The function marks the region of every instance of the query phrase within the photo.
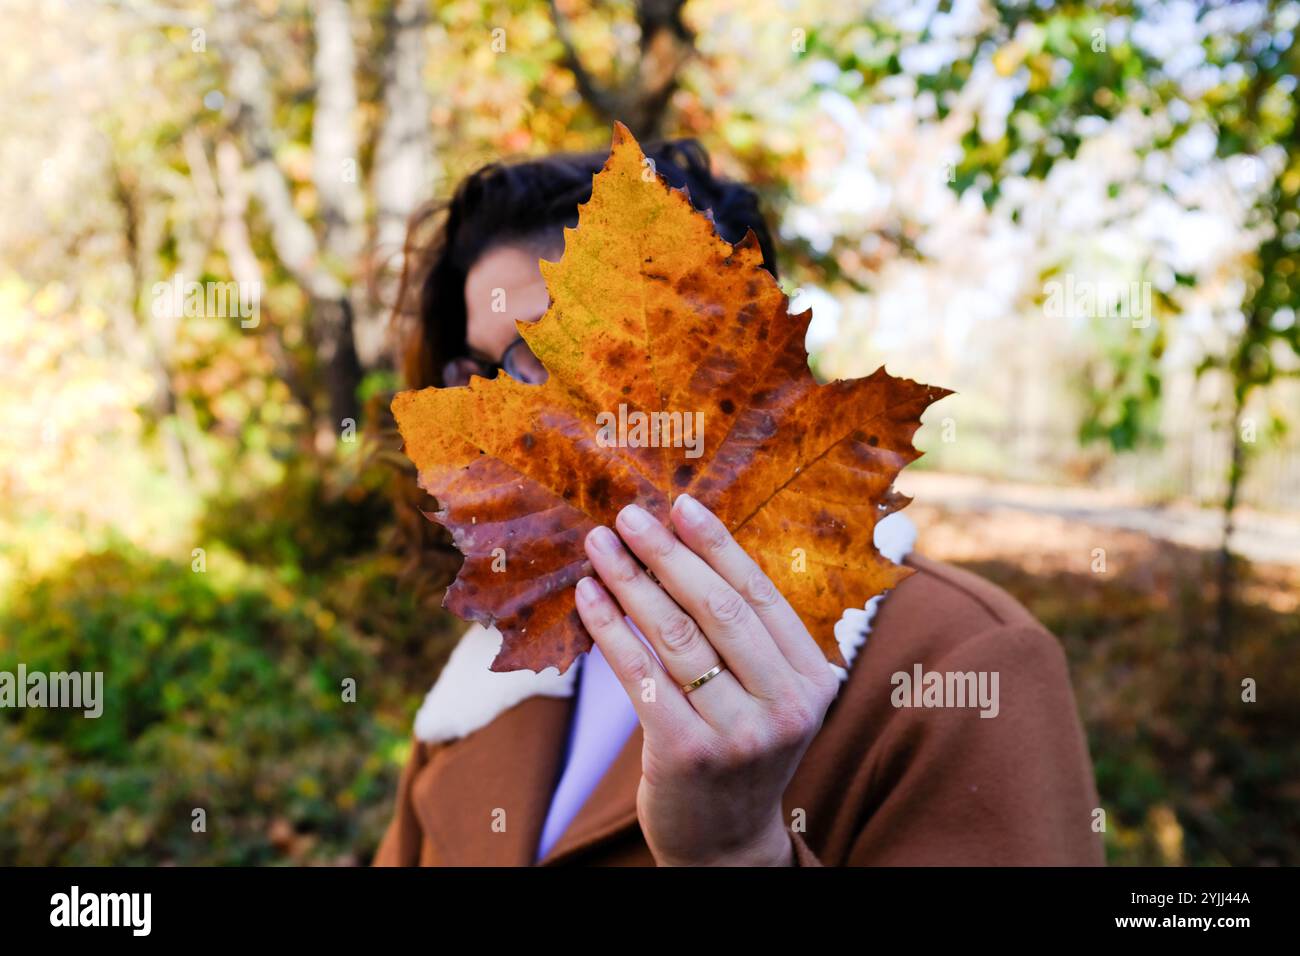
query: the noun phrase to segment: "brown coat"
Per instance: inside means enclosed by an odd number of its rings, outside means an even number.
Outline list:
[[[905,563],[918,570],[882,602],[871,633],[788,788],[784,800],[787,816],[800,809],[807,829],[793,838],[800,865],[1070,865],[1103,863],[1102,843],[1092,824],[1098,798],[1062,651],[1057,641],[1006,593],[969,573],[913,555]],[[396,812],[374,861],[376,865],[530,865],[558,775],[573,699],[535,696],[523,701],[464,738],[440,744],[416,743],[399,784]],[[642,735],[638,726],[591,797],[541,865],[654,865],[638,825],[635,800],[640,774]],[[911,673],[918,662],[925,671],[997,671],[1001,712],[989,720],[976,709],[894,707],[894,672]]]

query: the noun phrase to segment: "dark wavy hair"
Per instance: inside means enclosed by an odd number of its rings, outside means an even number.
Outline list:
[[[469,270],[483,254],[499,244],[516,243],[547,257],[562,246],[562,227],[576,225],[579,205],[590,198],[593,176],[603,168],[608,152],[554,154],[534,159],[493,162],[466,176],[449,199],[431,202],[412,217],[405,245],[404,263],[392,324],[400,367],[407,388],[442,386],[442,370],[449,361],[467,354],[464,286]],[[707,151],[693,138],[643,143],[643,151],[672,187],[685,187],[695,208],[710,211],[719,236],[734,244],[752,229],[762,250],[764,267],[778,275],[772,235],[760,211],[759,197],[751,187],[713,175]],[[392,487],[396,516],[392,545],[404,558],[403,577],[429,602],[454,576],[461,560],[444,529],[425,518],[433,500],[417,486],[412,465],[396,451],[398,439],[391,418],[383,409],[384,458],[402,468]]]
[[[449,200],[433,202],[414,216],[406,243],[405,265],[394,319],[402,372],[409,387],[441,386],[441,370],[447,362],[467,353],[464,290],[467,274],[480,256],[497,245],[515,243],[540,251],[560,248],[563,227],[576,225],[578,206],[590,198],[593,176],[605,165],[607,152],[555,154],[535,159],[493,162],[465,177]],[[758,193],[746,185],[713,175],[705,149],[694,138],[646,143],[642,150],[672,187],[685,187],[695,208],[711,211],[717,233],[734,244],[751,228],[758,240],[767,270],[777,276],[776,257],[770,231],[760,211]]]

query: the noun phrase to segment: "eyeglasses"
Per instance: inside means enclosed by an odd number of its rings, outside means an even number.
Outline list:
[[[522,336],[517,336],[506,348],[499,362],[495,362],[471,355],[460,356],[448,362],[443,369],[443,384],[450,387],[469,385],[471,376],[476,375],[489,379],[495,378],[499,370],[503,370],[513,378],[526,384],[542,384],[547,380],[548,372],[527,345]]]

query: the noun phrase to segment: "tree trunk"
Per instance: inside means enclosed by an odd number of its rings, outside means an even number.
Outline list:
[[[555,0],[550,0],[551,13],[557,36],[563,46],[565,64],[573,74],[577,88],[589,105],[607,122],[623,121],[640,142],[660,137],[668,103],[677,88],[677,78],[682,67],[694,53],[694,38],[680,16],[686,0],[638,0],[636,7],[640,36],[638,61],[629,79],[621,85],[611,88],[598,82],[586,68],[569,32],[568,23]]]
[[[1230,647],[1230,636],[1233,620],[1234,574],[1234,557],[1231,550],[1231,540],[1235,526],[1235,513],[1239,499],[1240,487],[1245,471],[1245,451],[1240,432],[1240,420],[1245,407],[1246,389],[1235,384],[1232,420],[1230,424],[1231,444],[1230,461],[1227,486],[1222,506],[1222,538],[1217,560],[1216,610],[1214,619],[1212,649],[1212,703],[1218,705],[1224,688],[1223,676]]]
[[[247,151],[254,192],[271,227],[271,240],[277,256],[308,294],[313,305],[311,326],[313,343],[320,352],[329,400],[330,427],[337,436],[343,419],[358,419],[360,407],[355,393],[363,375],[353,340],[353,308],[348,285],[322,262],[321,249],[310,226],[295,209],[291,189],[275,158],[269,90],[271,81],[259,55],[241,40],[241,9],[235,0],[219,0],[213,27],[230,61],[229,91],[236,127]],[[328,125],[331,144],[324,148],[325,164],[347,152],[346,133],[339,134],[337,121]],[[335,204],[325,218],[349,216],[346,184],[332,192]],[[339,224],[334,231],[336,250],[350,249],[348,228]],[[326,95],[331,109],[346,98],[346,92],[334,88]],[[338,14],[326,29],[329,44],[337,43]],[[328,169],[323,169],[322,182],[330,185]],[[348,130],[353,117],[347,116]]]
[[[357,345],[356,334],[359,313],[355,282],[363,250],[365,202],[360,185],[361,174],[358,141],[354,126],[358,106],[355,80],[356,58],[348,0],[317,0],[315,23],[316,48],[313,63],[316,97],[312,129],[313,183],[319,200],[322,225],[323,267],[339,278],[344,288],[341,294],[313,302],[313,332],[327,372],[327,384],[335,428],[345,416],[356,420],[359,409],[355,395],[364,368]],[[365,355],[367,366],[377,357],[377,353]]]
[[[123,215],[123,233],[131,279],[129,295],[132,312],[143,317],[137,326],[124,319],[117,330],[129,355],[148,371],[154,382],[151,412],[159,427],[159,434],[169,475],[178,483],[190,483],[193,473],[189,455],[174,420],[178,405],[172,379],[171,357],[175,340],[179,303],[174,303],[172,310],[154,309],[145,293],[149,270],[160,241],[161,222],[159,217],[139,195],[140,185],[134,172],[128,170],[114,159],[110,162],[114,178],[114,195]]]
[[[234,279],[244,289],[264,289],[264,278],[260,263],[253,249],[246,218],[249,199],[243,160],[238,147],[227,137],[216,145],[216,182],[218,214],[217,234]],[[312,393],[305,383],[302,374],[282,340],[283,332],[278,323],[268,321],[263,340],[279,375],[291,394],[311,417],[315,412]]]
[[[336,438],[345,422],[350,419],[354,425],[360,420],[360,405],[357,393],[362,379],[361,366],[353,344],[354,313],[350,299],[345,297],[314,300],[312,307],[312,325],[317,353],[325,368],[326,388],[332,417],[331,426]]]
[[[364,359],[370,351],[382,356],[386,350],[387,317],[395,303],[398,281],[404,265],[404,248],[409,218],[429,194],[436,170],[430,125],[430,100],[425,87],[427,4],[421,0],[395,0],[388,21],[388,39],[383,71],[384,120],[378,132],[371,180],[376,208],[376,227],[373,257],[374,295],[371,312],[379,320],[357,330],[357,342]]]

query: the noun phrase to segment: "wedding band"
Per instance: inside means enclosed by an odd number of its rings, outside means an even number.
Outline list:
[[[686,684],[681,685],[683,692],[688,694],[711,680],[723,672],[725,666],[719,663],[694,680]]]

